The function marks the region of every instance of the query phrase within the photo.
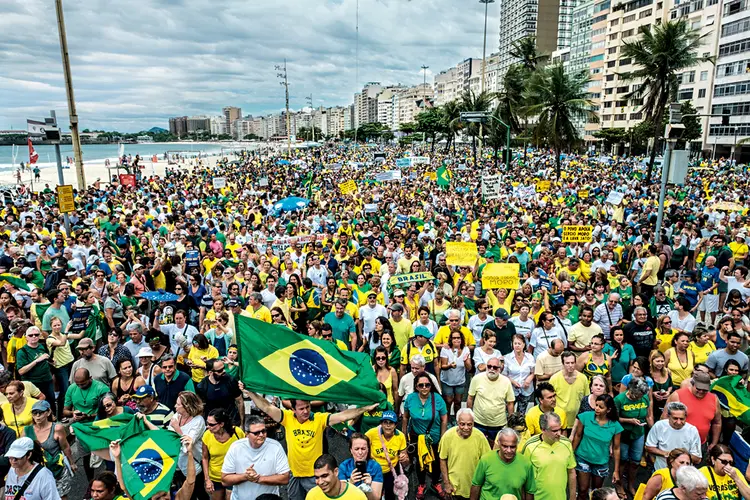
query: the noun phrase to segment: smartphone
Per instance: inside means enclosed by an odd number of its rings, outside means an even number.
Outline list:
[[[366,474],[367,472],[367,463],[364,461],[357,461],[356,460],[355,465],[356,470],[362,474]]]

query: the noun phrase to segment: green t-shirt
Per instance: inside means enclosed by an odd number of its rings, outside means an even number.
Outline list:
[[[64,404],[67,407],[71,407],[76,410],[88,415],[92,415],[96,414],[100,397],[110,391],[109,388],[101,382],[96,380],[92,380],[92,384],[87,389],[81,389],[78,385],[74,384],[70,385],[65,395]]]
[[[623,432],[623,427],[619,422],[609,421],[604,425],[600,425],[596,420],[594,411],[588,411],[577,416],[583,427],[583,436],[576,451],[576,459],[584,461],[594,465],[606,465],[609,461],[609,453],[610,445],[615,435]]]
[[[28,381],[38,385],[46,384],[52,380],[49,362],[45,361],[35,364],[32,369],[19,377],[22,381]],[[32,348],[28,345],[23,346],[18,352],[16,357],[17,361],[16,364],[18,369],[31,364],[35,359],[44,354],[50,354],[45,345],[39,344],[36,348]]]
[[[511,463],[505,463],[500,457],[497,451],[492,451],[482,456],[478,463],[472,479],[472,486],[481,487],[480,500],[497,500],[504,494],[512,494],[518,499],[523,499],[525,493],[535,493],[536,487],[532,466],[528,458],[518,453]]]
[[[634,418],[645,423],[648,414],[649,400],[648,395],[644,395],[639,401],[633,401],[628,397],[626,391],[617,395],[614,399],[620,418]],[[624,431],[622,435],[622,439],[629,441],[635,440],[643,435],[646,427],[627,423],[622,424]]]
[[[350,334],[356,331],[356,326],[352,317],[345,312],[341,318],[336,317],[335,312],[329,312],[324,318],[324,322],[329,324],[332,328],[332,333],[334,338],[342,341],[349,345],[350,341]]]

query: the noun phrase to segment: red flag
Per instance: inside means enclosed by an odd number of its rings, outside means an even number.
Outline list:
[[[35,150],[32,144],[31,138],[27,138],[29,151],[29,163],[34,165],[37,161],[39,156],[37,152]]]

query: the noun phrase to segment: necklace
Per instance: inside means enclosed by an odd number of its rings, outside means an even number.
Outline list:
[[[689,364],[689,360],[687,351],[686,350],[685,355],[686,361],[684,365],[683,364],[680,358],[680,354],[678,350],[676,348],[675,351],[678,362],[680,366],[683,370],[687,369],[687,368]]]

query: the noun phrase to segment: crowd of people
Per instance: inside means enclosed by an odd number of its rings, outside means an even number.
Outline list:
[[[247,152],[215,162],[202,159],[170,169],[163,178],[140,176],[135,189],[114,183],[78,192],[68,233],[50,190],[5,205],[0,222],[0,326],[3,332],[0,410],[0,470],[7,500],[68,498],[76,474],[86,473],[89,499],[108,500],[133,495],[122,476],[122,451],[117,441],[104,453],[92,453],[79,445],[70,425],[133,412],[153,429],[169,429],[183,438],[171,496],[214,500],[276,498],[283,493],[293,500],[427,497],[520,500],[531,494],[542,500],[627,499],[731,500],[750,497],[750,489],[728,446],[738,422],[710,391],[713,379],[748,374],[749,311],[747,174],[743,169],[720,161],[690,171],[684,185],[668,186],[662,234],[655,234],[658,187],[642,181],[646,167],[639,158],[568,156],[557,180],[552,156],[542,151],[517,151],[511,166],[498,168],[487,156],[474,162],[469,150],[423,152],[430,160],[412,162],[396,180],[378,181],[373,174],[391,170],[412,152],[394,147],[333,146],[264,156]],[[241,364],[235,321],[240,314],[369,356],[386,404],[358,407],[254,393],[242,383],[253,374]],[[519,264],[518,286],[493,288],[482,275],[492,263]],[[446,247],[457,242],[476,244],[474,265],[452,265]],[[588,241],[563,241],[563,226],[592,226]],[[482,178],[500,175],[499,197],[482,197]],[[294,195],[307,200],[288,210],[276,203]],[[448,170],[449,186],[435,182],[437,169]],[[357,188],[344,194],[339,185],[349,179]],[[335,444],[346,439],[349,452],[337,453]]]

